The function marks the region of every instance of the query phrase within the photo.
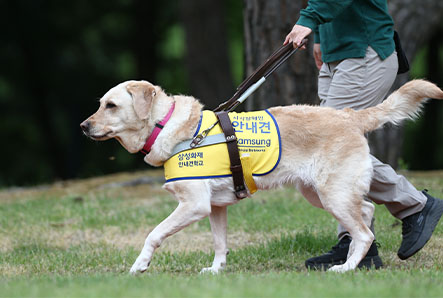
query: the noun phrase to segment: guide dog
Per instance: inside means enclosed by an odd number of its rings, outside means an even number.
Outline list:
[[[363,200],[363,196],[368,193],[373,171],[365,133],[376,129],[388,122],[397,124],[403,120],[416,118],[426,98],[443,99],[443,91],[432,83],[422,80],[412,80],[393,93],[382,104],[359,111],[350,109],[338,110],[325,107],[298,105],[269,108],[279,127],[282,145],[280,162],[274,170],[265,176],[253,177],[258,189],[270,189],[285,184],[293,184],[310,203],[331,213],[349,232],[352,238],[347,260],[344,264],[331,267],[329,271],[342,272],[355,269],[366,254],[375,237],[369,228],[374,209],[373,205]],[[140,151],[158,123],[171,111],[171,106],[175,106],[169,120],[158,135],[144,161],[153,166],[162,166],[171,156],[174,147],[182,141],[192,139],[198,125],[202,111],[202,104],[192,96],[168,95],[159,87],[145,81],[126,81],[109,90],[101,99],[99,110],[80,125],[84,134],[92,139],[101,141],[116,138],[129,153],[135,153]],[[211,267],[205,268],[201,271],[216,273],[226,266],[227,244],[227,207],[240,201],[235,197],[231,176],[222,178],[182,180],[165,183],[164,188],[173,194],[178,202],[178,207],[147,236],[143,249],[130,270],[133,274],[146,271],[156,248],[167,238],[190,224],[209,216],[214,243],[215,256]]]

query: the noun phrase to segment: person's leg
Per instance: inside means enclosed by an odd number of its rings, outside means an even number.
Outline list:
[[[406,259],[410,257],[420,250],[427,242],[430,238],[435,228],[443,213],[443,201],[432,197],[425,192],[420,192],[415,189],[406,178],[398,174],[388,165],[381,163],[376,157],[371,156],[374,169],[374,177],[372,181],[369,196],[376,204],[384,204],[388,209],[392,215],[402,220],[402,242],[397,254],[400,259]]]
[[[333,64],[324,63],[321,68],[319,72],[318,83],[318,95],[321,101],[323,106],[326,106],[327,99],[333,78],[333,72],[336,67],[338,63],[331,63]],[[373,217],[374,207],[370,200],[369,201],[366,197],[362,207],[364,209],[363,213],[363,217],[365,222],[370,228],[374,234],[373,223]],[[339,232],[338,230],[339,239],[346,235],[350,235],[339,224]]]
[[[420,192],[402,176],[397,174],[389,165],[382,163],[372,156],[374,172],[368,197],[377,204],[384,204],[393,215],[402,220],[402,242],[397,255],[402,259],[407,259],[421,249],[431,237],[434,229],[443,213],[443,201],[435,199]],[[382,62],[373,50],[369,48],[363,65],[360,61],[350,61],[346,60],[335,67],[327,98],[323,104],[340,108],[349,107],[360,109],[379,104],[385,97],[396,76],[397,62],[394,54]],[[339,96],[344,93],[340,81],[352,87],[345,89],[349,92],[343,96]],[[339,226],[339,234],[346,235],[345,229]],[[358,93],[358,102],[353,98]],[[362,89],[358,89],[358,84],[362,84]],[[350,78],[349,74],[358,74]],[[366,76],[361,75],[366,71]]]
[[[378,104],[384,99],[392,84],[397,70],[392,58],[387,61],[380,60],[374,51],[369,48],[365,58],[348,59],[334,63],[324,64],[320,71],[318,85],[318,92],[321,102],[321,106],[332,107],[338,109],[348,108],[361,109]],[[333,265],[343,263],[346,259],[351,241],[350,236],[344,227],[338,224],[338,231],[339,243],[335,246],[326,254],[306,260],[305,264],[307,268],[314,269],[326,269]],[[373,243],[370,248],[366,256],[359,265],[369,268],[373,265],[377,268],[382,267],[382,261],[378,255],[378,251],[375,243]],[[373,218],[374,206],[366,197],[362,207],[362,214],[365,219],[365,223],[369,226],[373,233]],[[368,88],[376,85],[378,88]],[[396,55],[392,56],[396,59]]]
[[[384,204],[393,216],[399,219],[403,219],[422,210],[426,203],[426,198],[424,194],[416,189],[405,177],[396,173],[390,165],[384,164],[372,155],[371,158],[374,170],[374,174],[368,196],[370,200],[378,204]],[[339,239],[349,234],[340,224],[338,227],[338,235]],[[365,211],[365,203],[362,210],[363,214],[368,214],[370,213]],[[373,225],[370,230],[374,233]]]
[[[403,241],[398,253],[400,258],[404,259],[412,255],[420,249],[430,237],[443,211],[443,201],[435,199],[416,190],[403,176],[397,175],[393,169],[373,158],[374,177],[370,192],[368,196],[376,202],[384,204],[393,215],[403,220]],[[321,101],[321,105],[333,107],[339,109],[349,107],[356,109],[360,109],[376,105],[382,102],[390,88],[395,78],[397,69],[397,61],[395,53],[383,61],[369,47],[365,59],[349,59],[336,63],[329,64],[327,68],[321,68],[328,72],[329,80],[322,80],[319,75],[319,94]],[[319,258],[338,252],[343,247],[347,250],[349,243],[349,238],[343,228],[339,227],[340,242],[327,254]],[[370,257],[374,251],[372,246],[367,256]],[[423,225],[420,220],[423,215],[425,219]],[[306,263],[308,268],[308,262],[316,258],[310,258]],[[326,82],[327,86],[320,86]]]
[[[322,67],[320,69],[318,79],[318,95],[320,99],[321,102],[325,102],[327,99],[328,94],[333,75],[331,69],[331,67],[329,63],[323,63]]]
[[[332,79],[329,87],[327,96],[324,95],[320,105],[331,107],[338,109],[351,108],[358,110],[377,105],[383,101],[390,89],[396,76],[398,66],[396,52],[385,60],[381,60],[373,49],[369,47],[364,58],[347,59],[335,64],[331,64],[330,69],[332,73]],[[338,234],[340,239],[348,234],[345,229],[339,225],[338,230]],[[363,208],[363,212],[371,209]],[[373,176],[377,176],[376,171]],[[367,195],[371,198],[371,194]]]
[[[398,64],[395,52],[385,60],[381,60],[373,49],[369,47],[364,58],[358,58],[346,59],[336,63],[330,63],[329,67],[332,78],[330,82],[327,95],[321,97],[321,105],[338,109],[349,108],[358,110],[374,106],[380,103],[384,100],[394,81],[397,73]]]
[[[421,211],[424,207],[427,200],[424,194],[416,189],[405,177],[396,173],[391,166],[382,163],[378,159],[371,155],[372,162],[374,169],[374,174],[370,189],[368,196],[374,202],[378,204],[384,204],[393,216],[399,219],[401,219]]]

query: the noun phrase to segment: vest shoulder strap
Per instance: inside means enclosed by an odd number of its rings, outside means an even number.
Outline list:
[[[235,193],[237,198],[240,199],[247,197],[247,192],[244,181],[243,171],[238,148],[237,143],[237,138],[233,127],[227,112],[217,112],[216,115],[219,120],[222,129],[226,139],[229,157],[230,159],[230,169],[232,173],[233,180]]]

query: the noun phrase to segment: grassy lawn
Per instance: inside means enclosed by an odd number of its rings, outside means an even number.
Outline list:
[[[307,271],[304,266],[304,259],[328,251],[335,242],[336,221],[327,213],[311,206],[291,187],[259,193],[228,209],[229,224],[228,239],[230,249],[227,270],[218,276],[197,274],[201,269],[210,265],[212,260],[212,240],[208,219],[202,221],[167,239],[155,255],[147,273],[137,277],[129,276],[128,271],[143,245],[146,234],[175,208],[176,203],[158,182],[130,187],[111,184],[149,176],[155,181],[162,175],[161,170],[131,174],[122,174],[83,180],[66,182],[26,189],[7,189],[0,191],[0,297],[21,296],[56,296],[71,297],[88,296],[217,297],[326,296],[443,297],[443,222],[439,223],[430,242],[415,256],[403,262],[395,255],[401,240],[401,223],[389,214],[384,206],[376,206],[376,232],[380,254],[385,265],[384,269],[376,271],[358,271],[342,274]],[[405,173],[418,189],[427,188],[433,196],[443,197],[443,172]]]

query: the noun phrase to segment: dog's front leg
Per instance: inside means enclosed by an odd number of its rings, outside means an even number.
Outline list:
[[[154,252],[168,236],[170,236],[174,234],[190,224],[202,219],[210,214],[211,210],[209,192],[203,185],[196,185],[196,183],[188,183],[195,187],[190,187],[190,185],[181,185],[180,187],[174,188],[170,186],[165,188],[174,193],[179,202],[179,204],[177,208],[149,234],[145,241],[143,249],[130,270],[130,274],[134,274],[146,271],[149,265]]]
[[[202,219],[208,215],[210,211],[208,207],[206,211],[197,209],[192,205],[188,203],[180,203],[174,212],[156,227],[148,236],[145,241],[143,249],[130,270],[131,274],[141,273],[147,270],[154,252],[168,236],[170,236],[174,234],[192,223]]]
[[[200,273],[205,273],[207,272],[215,274],[224,269],[226,265],[226,256],[228,252],[227,245],[227,208],[225,205],[224,207],[212,206],[212,210],[209,216],[213,237],[215,254],[213,262],[211,267],[203,268]]]

